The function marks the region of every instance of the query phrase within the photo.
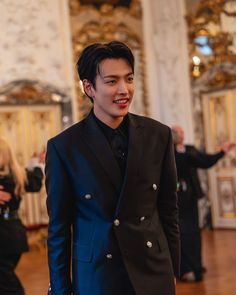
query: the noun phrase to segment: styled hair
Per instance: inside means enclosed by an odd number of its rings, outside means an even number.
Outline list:
[[[85,79],[89,81],[93,86],[95,90],[96,88],[95,82],[97,74],[99,74],[99,64],[105,59],[119,59],[121,58],[126,60],[134,73],[134,57],[132,52],[130,48],[125,44],[119,41],[113,41],[109,43],[98,43],[92,44],[85,48],[82,52],[77,62],[77,69],[81,82]]]
[[[25,191],[25,185],[27,181],[26,174],[24,168],[20,166],[17,160],[15,155],[12,150],[10,146],[6,140],[2,138],[0,138],[0,175],[4,176],[11,175],[12,175],[16,184],[15,190],[15,194],[19,196],[21,196]]]

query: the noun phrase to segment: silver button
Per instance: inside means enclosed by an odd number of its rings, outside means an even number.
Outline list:
[[[83,197],[88,200],[92,198],[91,194],[87,194]]]
[[[112,259],[112,254],[107,254],[106,257],[108,259]]]
[[[146,218],[147,217],[144,216],[140,217],[140,221],[144,221]]]
[[[115,226],[119,226],[120,225],[120,221],[117,219],[115,219],[113,223],[114,223]]]
[[[147,242],[146,244],[148,248],[152,248],[152,242],[148,241]]]
[[[157,190],[157,185],[155,183],[152,185],[153,189],[153,190]]]

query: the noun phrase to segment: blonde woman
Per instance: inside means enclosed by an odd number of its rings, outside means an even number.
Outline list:
[[[27,251],[28,247],[25,227],[23,225],[19,217],[18,212],[22,196],[25,191],[25,187],[27,182],[25,169],[20,166],[17,161],[16,158],[9,145],[3,138],[0,138],[0,294],[5,295],[21,295],[25,294],[21,283],[15,273],[15,269],[23,252]]]

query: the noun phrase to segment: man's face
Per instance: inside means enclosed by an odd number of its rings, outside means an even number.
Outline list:
[[[176,126],[172,128],[175,134],[175,140],[174,138],[175,142],[173,143],[178,144],[183,144],[184,142],[184,129],[183,131],[182,127],[178,126]]]
[[[84,85],[86,92],[93,98],[94,102],[94,112],[97,117],[102,121],[113,128],[117,127],[127,113],[133,97],[134,91],[134,83],[133,79],[134,77],[132,69],[128,63],[125,59],[119,58],[121,59],[106,59],[102,61],[99,65],[99,71],[95,80],[96,90],[89,82],[90,86],[86,88],[86,82]]]

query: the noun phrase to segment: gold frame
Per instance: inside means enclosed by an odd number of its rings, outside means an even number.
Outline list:
[[[236,202],[235,193],[236,195],[234,179],[233,177],[226,177],[220,176],[218,177],[217,178],[217,186],[219,205],[219,216],[223,218],[235,218],[236,216]],[[224,208],[223,207],[223,198],[225,198],[226,197],[230,197],[233,206],[233,210],[230,212],[225,212]],[[221,187],[221,183],[224,183],[222,182],[226,182],[230,183],[231,187],[231,196],[225,195],[224,196]]]

